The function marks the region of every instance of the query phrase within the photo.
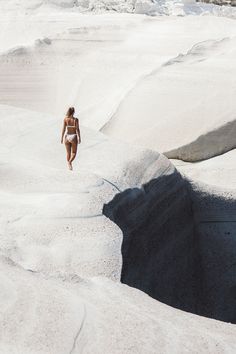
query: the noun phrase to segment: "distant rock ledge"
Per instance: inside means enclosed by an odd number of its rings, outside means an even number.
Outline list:
[[[198,2],[211,3],[213,4],[223,6],[221,5],[225,5],[236,6],[236,0],[211,0],[197,1],[199,0],[195,1]]]

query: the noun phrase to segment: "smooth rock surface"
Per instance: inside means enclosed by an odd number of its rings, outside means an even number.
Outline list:
[[[81,134],[85,141],[79,150],[79,157],[75,165],[75,171],[71,172],[66,167],[64,146],[60,144],[60,130],[62,122],[55,117],[34,112],[5,106],[1,106],[1,133],[9,120],[16,122],[11,129],[11,135],[1,134],[2,147],[0,156],[1,170],[1,186],[0,190],[2,215],[1,220],[1,227],[2,233],[0,241],[1,248],[7,256],[25,268],[46,273],[63,272],[70,272],[86,276],[105,275],[119,281],[121,263],[120,248],[121,238],[120,231],[111,224],[102,214],[103,203],[111,199],[116,193],[124,188],[144,182],[153,176],[164,171],[169,161],[159,154],[151,151],[144,151],[129,147],[129,153],[125,144],[118,147],[101,134],[92,132],[88,129],[81,128]],[[116,162],[112,159],[116,153]],[[132,173],[135,166],[137,173]]]
[[[211,39],[196,44],[186,52],[168,61],[138,82],[136,86],[129,92],[119,106],[112,118],[103,129],[106,134],[163,152],[168,158],[179,159],[186,161],[200,161],[224,153],[236,147],[235,140],[236,123],[234,113],[236,108],[234,98],[235,90],[234,71],[235,43],[235,38],[227,37],[235,35],[230,28],[227,36],[222,35],[227,31],[226,26],[220,36],[220,40]],[[226,87],[230,87],[226,94]],[[129,135],[132,127],[132,136]]]
[[[154,296],[157,292],[162,294],[162,301],[195,312],[195,299],[200,297],[195,291],[196,249],[193,243],[198,234],[204,260],[200,264],[206,268],[204,281],[205,293],[197,286],[197,291],[206,296],[202,314],[234,322],[235,317],[230,307],[234,307],[234,253],[232,233],[233,214],[228,225],[226,219],[235,199],[232,193],[232,202],[223,194],[223,199],[215,198],[218,210],[225,208],[222,225],[218,227],[216,217],[208,227],[204,223],[204,209],[209,208],[215,216],[214,204],[200,187],[186,189],[186,183],[167,158],[157,152],[136,147],[132,143],[139,120],[129,126],[129,144],[108,137],[98,132],[111,118],[132,89],[148,75],[181,53],[185,53],[197,43],[210,40],[213,46],[199,54],[207,57],[202,66],[211,61],[215,74],[216,62],[223,71],[229,58],[229,69],[234,70],[231,61],[234,54],[233,37],[227,41],[232,48],[214,46],[219,39],[236,36],[232,9],[228,12],[214,6],[175,1],[161,1],[150,4],[149,0],[136,2],[140,12],[149,13],[156,7],[158,13],[176,13],[181,17],[153,17],[123,13],[132,2],[87,2],[57,1],[0,0],[0,47],[0,139],[0,254],[0,352],[5,354],[116,353],[235,353],[235,326],[191,314],[163,304],[144,293],[119,282],[121,274],[127,276],[130,266],[125,258],[123,264],[121,251],[131,255],[135,266],[141,267],[132,250],[140,251],[140,243],[125,242],[128,248],[124,249],[122,230],[102,214],[103,206],[114,198],[121,201],[124,194],[128,197],[124,209],[118,202],[117,206],[124,228],[135,228],[143,247],[140,258],[145,266],[140,269],[132,266],[132,273],[142,284],[142,289]],[[67,105],[74,105],[81,122],[82,140],[73,172],[67,170],[64,147],[60,143],[60,129]],[[180,64],[189,80],[194,73],[195,63],[185,61]],[[141,227],[148,219],[154,229],[147,233]],[[213,249],[217,257],[203,246],[215,241]],[[159,288],[155,273],[154,264],[160,273]],[[149,106],[141,119],[149,119]],[[212,128],[218,128],[218,123],[212,117]],[[226,305],[219,298],[221,294],[229,301]],[[176,63],[169,66],[175,74]],[[158,238],[153,237],[160,226]],[[192,220],[196,212],[200,219]],[[229,257],[223,260],[223,250]],[[219,267],[219,260],[222,264],[223,275]],[[130,118],[126,110],[123,117]],[[152,98],[155,92],[147,91]],[[181,281],[186,287],[178,287]],[[217,244],[222,248],[218,253]],[[154,257],[160,255],[160,261]]]
[[[235,326],[199,317],[173,309],[152,299],[145,294],[135,289],[111,281],[105,278],[96,278],[89,280],[85,280],[74,274],[49,278],[44,278],[39,274],[27,271],[13,263],[7,258],[0,256],[0,267],[1,288],[0,297],[1,306],[0,315],[0,351],[5,354],[11,353],[42,354],[86,353],[90,354],[95,353],[101,354],[106,353],[170,353],[174,350],[178,353],[200,352],[231,353],[235,351]]]
[[[223,189],[236,189],[236,173],[235,168],[236,150],[234,149],[226,153],[204,161],[193,163],[188,163],[178,160],[172,160],[173,163],[177,168],[183,174],[192,180],[202,182],[211,186]]]
[[[170,353],[174,347],[177,352],[197,351],[204,353],[211,351],[222,353],[234,351],[235,345],[235,330],[234,326],[195,316],[164,305],[141,292],[118,283],[122,266],[121,251],[122,232],[102,214],[103,203],[107,203],[114,195],[128,187],[136,188],[161,175],[165,186],[173,172],[173,165],[163,156],[155,152],[139,150],[124,144],[117,144],[102,135],[81,127],[82,138],[85,142],[79,147],[79,156],[73,172],[65,170],[64,147],[59,144],[58,130],[61,124],[57,117],[11,107],[1,106],[1,133],[6,125],[7,117],[15,117],[11,136],[1,135],[3,143],[0,157],[1,165],[1,253],[3,257],[0,262],[2,283],[0,300],[1,304],[1,333],[0,348],[4,353],[46,353],[55,354],[67,352],[80,353],[82,349],[87,353],[139,353]],[[191,230],[192,224],[186,224],[186,231]],[[162,207],[166,208],[168,204],[164,201]],[[192,342],[192,332],[195,338]]]

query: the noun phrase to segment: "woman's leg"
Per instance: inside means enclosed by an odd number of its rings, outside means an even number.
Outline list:
[[[71,152],[71,156],[69,161],[70,161],[71,164],[72,162],[75,158],[77,153],[77,148],[78,142],[77,144],[77,139],[74,141],[72,141]]]
[[[67,155],[67,159],[70,170],[71,168],[72,170],[70,161],[71,155],[71,150],[72,144],[66,141],[65,144]]]

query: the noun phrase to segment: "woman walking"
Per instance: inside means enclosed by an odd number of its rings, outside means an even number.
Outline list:
[[[63,145],[63,139],[65,144],[67,155],[67,160],[69,169],[73,170],[72,163],[76,156],[77,151],[77,147],[81,142],[80,131],[79,126],[79,122],[78,118],[75,118],[74,115],[75,110],[74,107],[70,107],[67,112],[66,117],[64,118],[62,131],[61,142]],[[65,140],[64,138],[65,135]]]

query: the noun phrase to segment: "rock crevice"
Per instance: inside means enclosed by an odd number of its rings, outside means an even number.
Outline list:
[[[210,191],[199,185],[194,185],[182,177],[175,169],[172,173],[153,179],[141,188],[128,189],[116,195],[112,201],[104,205],[103,213],[118,225],[123,232],[122,253],[123,263],[121,277],[122,282],[145,292],[154,298],[176,308],[197,314],[229,322],[236,323],[236,314],[232,310],[236,304],[235,290],[236,284],[235,268],[236,264],[236,236],[233,225],[228,222],[232,219],[232,204],[236,209],[236,200],[227,198],[221,194],[215,195]],[[218,221],[219,210],[222,217],[220,225]],[[203,222],[208,219],[208,224]]]

